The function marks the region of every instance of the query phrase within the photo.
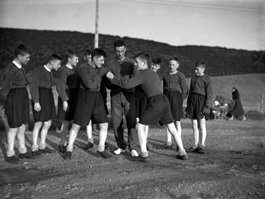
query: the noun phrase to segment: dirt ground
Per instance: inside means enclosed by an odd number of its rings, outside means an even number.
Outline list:
[[[67,198],[79,199],[84,198],[107,198],[120,199],[143,198],[160,199],[164,198],[193,199],[230,199],[248,199],[265,198],[265,122],[249,121],[207,121],[208,135],[206,145],[206,154],[189,153],[189,160],[185,161],[176,159],[177,152],[173,150],[163,150],[159,148],[165,143],[165,129],[157,127],[152,127],[149,132],[149,152],[150,160],[146,162],[137,162],[132,159],[129,152],[116,156],[112,152],[116,147],[112,129],[109,130],[107,141],[111,146],[110,154],[113,156],[109,159],[103,159],[96,155],[96,147],[89,151],[83,150],[87,139],[84,131],[79,132],[71,161],[64,160],[58,150],[59,134],[52,129],[49,133],[47,143],[50,148],[55,149],[53,154],[44,154],[36,159],[24,161],[20,164],[12,164],[5,162],[6,146],[6,132],[0,131],[0,198],[36,198],[40,199]],[[192,135],[191,124],[187,118],[182,121],[183,132],[182,136],[185,148],[192,146]],[[31,132],[27,131],[27,146],[31,146]],[[98,134],[94,132],[95,143],[98,144]]]

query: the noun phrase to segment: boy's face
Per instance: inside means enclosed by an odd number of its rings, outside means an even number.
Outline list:
[[[195,67],[195,72],[196,76],[202,76],[204,74],[205,68],[203,67],[197,66],[199,67]]]
[[[19,60],[22,66],[23,65],[27,65],[28,61],[29,63],[30,58],[30,54],[27,53],[23,55],[18,55],[17,57]]]
[[[176,72],[179,66],[179,63],[175,60],[170,60],[169,64],[170,72]]]
[[[104,58],[105,60],[104,56],[95,56],[94,58],[93,56],[93,61],[97,68],[101,68],[102,67],[104,63]]]
[[[136,69],[140,71],[144,69],[145,69],[145,62],[139,58],[137,57],[135,60],[135,66],[138,68]]]
[[[123,60],[125,57],[126,47],[125,46],[121,46],[119,47],[115,47],[114,52],[115,50],[116,56],[118,59],[119,60]]]
[[[53,60],[52,59],[51,64],[53,68],[53,69],[57,71],[61,66],[61,60]]]
[[[85,55],[84,58],[88,63],[91,62],[92,58],[91,54],[89,55]]]
[[[160,68],[160,64],[153,64],[152,62],[151,67],[151,69],[155,72],[157,72]]]
[[[73,56],[69,58],[68,57],[68,61],[72,66],[76,66],[79,61],[79,58],[77,56]]]

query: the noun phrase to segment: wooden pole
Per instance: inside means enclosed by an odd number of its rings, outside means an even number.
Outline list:
[[[98,29],[98,25],[99,11],[99,0],[96,0],[96,9],[95,24],[95,35],[94,44],[94,48],[98,48],[99,38]]]

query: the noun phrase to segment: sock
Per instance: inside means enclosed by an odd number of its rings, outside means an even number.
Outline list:
[[[33,152],[38,150],[38,145],[32,145],[32,150]]]
[[[24,147],[25,148],[19,148],[19,153],[21,154],[25,154],[27,151],[28,150]]]
[[[46,143],[40,143],[39,148],[41,149],[45,149],[46,147]]]
[[[167,141],[167,144],[166,142],[167,146],[171,146],[172,145],[172,141]]]
[[[141,156],[144,157],[148,157],[148,152],[141,152]]]
[[[7,157],[10,157],[15,155],[15,151],[7,151]]]
[[[89,138],[88,141],[89,142],[93,144],[94,142],[93,143],[93,138]]]
[[[72,152],[73,150],[73,146],[68,145],[67,147],[67,151]]]
[[[98,145],[98,149],[96,149],[100,152],[103,152],[105,149],[105,145]]]

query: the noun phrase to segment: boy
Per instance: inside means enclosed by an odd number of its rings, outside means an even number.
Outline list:
[[[179,148],[180,155],[177,156],[177,158],[184,160],[188,159],[185,149],[183,148],[183,144],[179,133],[175,127],[170,109],[170,106],[167,97],[163,93],[160,79],[156,73],[150,69],[148,69],[148,55],[141,53],[135,56],[135,58],[137,69],[141,71],[140,73],[136,75],[129,79],[114,76],[111,72],[107,72],[107,76],[111,81],[112,83],[120,86],[127,89],[140,85],[147,97],[148,102],[144,112],[140,119],[139,123],[137,125],[137,129],[138,135],[141,151],[141,155],[138,159],[141,161],[147,161],[148,157],[148,153],[146,143],[147,139],[146,135],[144,131],[147,125],[154,124],[161,122],[166,125],[170,132],[173,136]]]
[[[179,62],[177,57],[174,57],[169,59],[169,64],[170,72],[164,75],[162,81],[163,79],[164,94],[168,97],[170,104],[171,110],[175,124],[180,135],[182,131],[181,126],[181,121],[183,106],[183,102],[186,97],[187,97],[188,93],[188,86],[186,82],[186,78],[182,72],[178,71],[179,66]],[[166,144],[161,148],[166,149],[172,149],[172,139],[171,134],[170,134],[167,129],[167,139]]]
[[[70,49],[68,51],[67,49],[65,56],[67,60],[67,64],[60,68],[57,82],[56,87],[59,97],[58,102],[58,115],[59,121],[63,120],[61,128],[61,139],[59,145],[59,151],[63,153],[66,151],[66,134],[68,130],[69,124],[73,119],[74,115],[77,96],[78,94],[79,82],[76,69],[74,68],[76,67],[79,60],[76,52]]]
[[[205,69],[207,64],[203,61],[198,61],[195,66],[195,75],[191,79],[190,86],[190,90],[187,103],[187,114],[191,120],[192,124],[194,140],[194,145],[187,152],[194,152],[204,154],[205,152],[206,128],[206,119],[208,119],[213,101],[213,93],[212,89],[211,80],[209,76],[204,74]],[[201,131],[201,143],[199,143],[199,128]]]
[[[80,87],[77,99],[76,109],[75,111],[72,128],[69,133],[69,138],[68,143],[67,150],[63,157],[63,158],[67,160],[71,159],[72,155],[73,147],[78,132],[82,126],[87,126],[92,118],[94,122],[99,123],[100,128],[99,135],[99,143],[97,151],[97,154],[104,158],[108,158],[110,157],[105,150],[105,143],[107,136],[108,120],[104,106],[104,102],[102,96],[100,92],[100,88],[102,77],[106,74],[106,70],[103,66],[106,55],[102,49],[94,49],[92,52],[92,60],[90,63],[86,63],[80,66],[79,70],[80,78]]]
[[[15,58],[12,63],[8,65],[3,74],[3,85],[0,91],[0,104],[4,103],[5,112],[7,119],[9,127],[10,127],[7,133],[7,146],[8,144],[6,161],[12,163],[19,163],[20,159],[27,158],[31,158],[35,157],[29,151],[28,153],[25,144],[25,136],[26,124],[30,123],[29,106],[29,98],[26,86],[27,86],[28,82],[26,76],[23,66],[27,65],[27,64],[30,59],[31,50],[24,45],[18,45],[15,50]],[[18,158],[15,154],[14,148],[15,142],[16,136],[19,143],[19,153]]]
[[[32,107],[34,120],[35,122],[33,130],[33,141],[32,150],[35,155],[39,155],[43,153],[52,153],[52,150],[46,146],[46,141],[47,135],[53,119],[56,117],[56,113],[54,99],[53,95],[52,88],[55,84],[54,79],[52,74],[52,70],[58,70],[61,65],[61,57],[53,53],[49,58],[47,64],[43,66],[38,67],[33,76],[32,81],[30,85],[30,90],[32,98]],[[39,131],[41,135],[40,138],[40,143],[38,146],[38,139]]]

